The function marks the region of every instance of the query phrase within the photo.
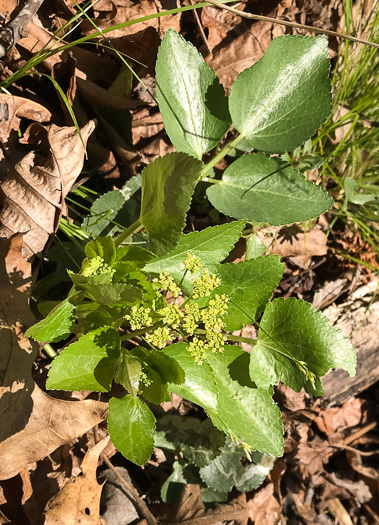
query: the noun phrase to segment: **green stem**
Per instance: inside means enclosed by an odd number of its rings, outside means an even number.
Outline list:
[[[211,161],[206,164],[201,173],[202,178],[203,177],[221,160],[232,150],[234,149],[237,144],[243,140],[244,136],[240,133],[237,137],[221,150],[219,154],[214,157]],[[211,181],[214,182],[219,182],[217,181]],[[209,180],[206,181],[209,182]]]
[[[140,336],[146,333],[147,331],[157,329],[155,328],[161,327],[164,325],[163,321],[160,321],[149,327],[146,327],[142,329],[134,331],[121,337],[121,341],[126,341],[138,336]]]
[[[241,336],[237,336],[223,332],[223,334],[227,336],[227,340],[229,341],[238,342],[242,342],[254,345],[257,344],[257,340],[255,339],[245,337]],[[206,335],[206,331],[202,329],[196,329],[194,333],[197,335]]]
[[[43,348],[43,350],[47,356],[53,359],[54,358],[58,355],[55,351],[51,346],[51,345],[47,343]]]
[[[114,241],[116,246],[119,246],[126,239],[134,233],[138,231],[143,228],[143,226],[140,219],[136,221],[130,226],[126,229],[120,235],[116,237],[115,241]]]

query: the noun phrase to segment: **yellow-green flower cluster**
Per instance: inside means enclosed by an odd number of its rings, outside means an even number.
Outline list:
[[[81,275],[88,277],[92,275],[99,275],[109,273],[112,275],[115,273],[115,269],[111,268],[104,260],[101,256],[97,256],[90,259],[86,259],[83,264],[83,269],[82,267]]]
[[[170,291],[172,294],[174,298],[176,298],[181,294],[181,290],[176,284],[172,276],[170,276],[168,271],[165,271],[159,275],[159,278],[155,278],[154,277],[153,282],[157,282],[160,284],[160,288],[165,291]]]
[[[195,336],[188,346],[188,350],[191,355],[196,363],[200,365],[201,365],[206,358],[205,350],[207,349],[207,344],[202,340]]]
[[[187,334],[192,335],[198,326],[200,319],[200,311],[198,303],[190,303],[184,306],[185,317],[184,320],[183,327]]]
[[[146,334],[145,339],[151,344],[155,346],[160,349],[164,348],[167,344],[168,341],[172,341],[173,339],[171,335],[170,328],[166,326],[162,327],[160,327],[156,329],[150,334]]]
[[[181,312],[180,307],[176,304],[170,304],[158,312],[163,316],[163,322],[167,325],[174,329],[178,328],[183,317],[183,313]]]
[[[197,256],[190,251],[188,251],[186,255],[186,259],[184,260],[184,264],[185,268],[191,272],[191,274],[193,274],[197,272],[203,265],[203,264]]]
[[[209,271],[206,267],[203,271],[201,276],[193,281],[193,298],[199,298],[207,296],[210,296],[211,292],[221,284],[220,280],[216,274],[209,275]]]
[[[143,307],[133,306],[129,315],[125,315],[125,318],[130,321],[130,326],[133,331],[141,329],[143,327],[147,327],[152,325],[153,321],[150,315],[151,309]]]

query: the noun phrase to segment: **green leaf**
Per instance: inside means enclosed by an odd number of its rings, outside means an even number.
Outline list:
[[[116,255],[116,262],[129,262],[135,265],[139,268],[143,268],[151,259],[155,258],[155,255],[145,249],[138,246],[129,245],[129,246],[118,247]]]
[[[76,309],[75,305],[70,302],[69,299],[65,299],[55,308],[51,311],[47,317],[31,327],[25,332],[26,337],[31,337],[40,342],[55,342],[66,338],[71,333],[73,325],[75,321],[75,315]]]
[[[119,190],[113,190],[102,195],[91,205],[90,215],[83,220],[82,227],[94,235],[98,236],[105,232],[110,235],[113,235],[123,229],[110,222],[114,220],[118,213],[123,207],[125,203],[125,198]]]
[[[242,465],[240,459],[243,454],[242,449],[238,450],[232,445],[229,447],[225,446],[217,457],[204,467],[200,468],[200,475],[202,479],[208,487],[218,492],[229,492],[235,485],[240,492],[252,490],[258,487],[265,480],[273,465],[275,459],[268,456],[265,457],[271,459],[271,462],[268,461],[266,465],[251,463],[246,466]]]
[[[170,504],[168,505],[173,505],[178,502],[185,486],[187,485],[187,481],[183,474],[183,470],[181,464],[177,461],[175,461],[172,466],[172,472],[161,487],[161,497],[164,502]]]
[[[90,284],[80,285],[80,289],[85,293],[87,297],[101,305],[110,305],[118,303],[133,303],[142,299],[142,291],[137,287],[126,284],[118,283],[120,284]]]
[[[265,245],[258,235],[254,234],[247,238],[246,245],[246,255],[245,260],[247,261],[264,255],[266,250]]]
[[[171,153],[155,160],[142,171],[142,187],[141,220],[149,237],[150,245],[153,252],[160,256],[164,255],[171,250],[175,248],[178,243],[185,224],[186,215],[190,205],[192,195],[196,184],[199,179],[203,163],[198,160],[183,153]]]
[[[215,73],[205,62],[201,55],[191,43],[185,41],[175,30],[168,29],[162,41],[156,65],[157,95],[159,106],[167,133],[177,150],[184,152],[199,158],[217,145],[230,126],[230,118],[227,101],[224,90]]]
[[[257,388],[245,377],[248,369],[249,355],[236,346],[225,345],[224,353],[213,354],[207,351],[207,360],[212,370],[218,388],[217,401],[217,411],[207,411],[215,425],[221,430],[232,435],[240,441],[261,452],[265,452],[274,456],[281,456],[283,452],[283,432],[279,409],[272,399],[270,391]]]
[[[78,341],[68,346],[53,360],[46,385],[48,389],[71,390],[89,390],[103,392],[109,391],[111,387],[114,371],[118,363],[120,348],[120,338],[118,332],[114,329],[110,327],[102,327],[81,337]]]
[[[121,362],[118,367],[115,373],[114,381],[121,385],[134,397],[138,394],[140,377],[142,371],[142,367],[141,363],[139,359],[128,354],[124,352],[122,355]]]
[[[272,301],[266,308],[261,321],[258,336],[258,344],[252,348],[250,364],[250,377],[263,388],[277,384],[280,380],[293,389],[298,392],[304,387],[306,391],[314,395],[322,395],[323,391],[321,381],[316,381],[315,388],[297,365],[298,361],[303,362],[308,370],[318,378],[323,376],[331,368],[341,367],[347,371],[351,377],[355,374],[356,358],[354,348],[338,328],[332,326],[329,321],[319,310],[311,308],[310,304],[304,301],[293,298],[285,299],[279,298]]]
[[[158,274],[166,270],[175,278],[177,282],[181,281],[185,271],[184,261],[189,250],[202,260],[200,261],[206,266],[218,263],[225,259],[240,237],[246,223],[245,221],[236,221],[230,223],[209,227],[201,231],[182,235],[176,248],[163,257],[155,259],[148,263],[144,268],[145,272],[151,274]],[[190,276],[187,275],[183,283],[185,289],[192,287],[190,280]]]
[[[155,417],[147,406],[137,397],[127,395],[121,399],[111,398],[109,405],[108,430],[112,441],[116,448],[129,460],[138,465],[142,465],[146,463],[153,452],[154,446]]]
[[[99,237],[95,240],[90,241],[85,247],[85,253],[88,258],[93,258],[99,256],[103,258],[108,265],[112,265],[115,260],[116,256],[116,250],[114,242],[111,236],[105,237]]]
[[[166,355],[162,352],[155,352],[138,346],[131,351],[131,355],[135,356],[141,361],[143,370],[147,377],[150,383],[146,385],[140,384],[141,395],[151,402],[157,404],[171,400],[168,389],[168,383],[179,384],[184,382],[184,371],[178,362],[174,359]]]
[[[222,318],[226,325],[225,329],[229,331],[238,330],[245,324],[251,324],[262,311],[269,300],[273,291],[280,281],[284,268],[279,256],[272,255],[237,263],[239,264],[229,263],[220,265],[217,269],[217,273],[221,280],[221,284],[217,289],[217,294],[225,294],[230,298],[227,314]]]
[[[201,406],[206,409],[217,410],[217,387],[211,370],[208,364],[205,362],[200,366],[194,362],[193,358],[189,353],[187,349],[188,345],[184,343],[177,343],[164,348],[161,352],[176,360],[185,373],[184,383],[180,384],[169,384],[170,391],[184,398]]]
[[[117,328],[124,322],[125,308],[114,308],[101,306],[95,302],[87,302],[77,306],[77,324],[74,325],[73,329],[74,333],[81,334],[93,331],[104,326],[110,326]]]
[[[216,457],[220,454],[220,448],[224,445],[226,438],[225,434],[219,430],[214,426],[209,418],[202,420],[195,417],[185,416],[181,416],[177,414],[166,414],[158,420],[155,438],[155,445],[160,448],[164,448],[173,451],[177,455],[184,456],[186,460],[198,467],[203,467],[207,465]],[[239,452],[243,454],[242,448]]]
[[[241,73],[232,85],[229,101],[229,107],[234,126],[255,149],[273,153],[279,153],[293,150],[307,140],[325,120],[331,112],[332,98],[329,76],[328,43],[325,37],[286,36],[274,39],[264,56],[255,64]]]
[[[281,225],[296,222],[301,222],[318,216],[330,208],[333,204],[333,199],[320,187],[306,180],[302,174],[293,168],[287,166],[278,158],[271,158],[263,154],[252,154],[239,158],[226,169],[220,182],[211,186],[207,190],[207,195],[213,206],[223,213],[232,217],[252,221],[265,222],[271,225]]]

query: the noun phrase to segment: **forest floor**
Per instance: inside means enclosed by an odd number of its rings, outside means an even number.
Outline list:
[[[307,173],[312,181],[321,176],[324,187],[333,194],[337,207],[309,225],[257,228],[257,234],[269,252],[280,255],[287,268],[274,296],[303,298],[319,309],[350,338],[358,353],[358,372],[353,380],[343,371],[330,371],[324,380],[325,398],[316,398],[279,386],[274,397],[282,410],[285,433],[285,455],[277,461],[260,488],[244,493],[233,490],[226,501],[204,508],[198,484],[186,485],[180,498],[173,506],[162,502],[159,491],[171,471],[173,457],[159,449],[142,469],[127,461],[107,439],[105,416],[109,397],[88,392],[45,392],[45,380],[52,359],[23,336],[23,326],[34,322],[38,300],[61,300],[69,290],[65,273],[71,262],[62,246],[71,242],[71,227],[84,218],[97,196],[125,187],[129,179],[156,158],[174,150],[168,138],[157,106],[145,88],[123,68],[118,54],[123,52],[146,87],[154,93],[156,53],[166,29],[172,27],[193,43],[216,72],[227,92],[238,74],[261,58],[274,37],[289,34],[314,34],[267,21],[253,21],[214,6],[151,19],[113,31],[45,57],[38,63],[28,63],[45,45],[57,47],[55,31],[66,43],[121,23],[196,2],[173,0],[98,0],[88,11],[89,19],[72,20],[79,11],[72,0],[44,0],[36,15],[27,21],[22,37],[0,60],[0,200],[1,364],[5,362],[0,401],[2,419],[0,431],[0,523],[23,525],[92,523],[114,525],[153,523],[213,524],[220,523],[359,525],[379,523],[379,431],[378,427],[379,373],[379,272],[377,212],[346,200],[345,176],[367,178],[365,183],[377,197],[378,176],[373,161],[378,155],[378,99],[372,99],[377,113],[359,115],[357,126],[372,131],[369,142],[361,146],[348,122],[327,133],[330,152],[344,139],[344,153],[335,155],[327,170],[313,164]],[[346,9],[353,14],[354,27],[364,37],[378,2],[344,2],[340,0],[251,0],[234,5],[240,10],[339,32],[347,32]],[[223,219],[200,198],[195,197],[189,214],[186,232],[217,224]],[[43,165],[50,151],[63,167],[50,187],[42,187],[28,177],[34,166]],[[204,418],[204,413],[175,395],[171,403],[163,403],[161,412]],[[331,35],[329,44],[332,72],[343,71],[339,50],[344,41]],[[25,3],[17,0],[0,0],[5,27]],[[237,262],[245,258],[246,246],[240,242],[227,260]],[[87,144],[86,156],[73,126],[73,114]],[[68,196],[65,211],[56,213],[61,197]],[[321,154],[314,145],[312,151],[300,152],[303,157]],[[45,235],[33,230],[34,223],[43,223]],[[241,335],[250,337],[254,327],[246,327]],[[344,114],[341,108],[333,117],[335,122]],[[352,56],[350,70],[359,67]],[[83,183],[88,192],[78,194]],[[215,168],[226,168],[227,159]],[[64,187],[56,200],[57,188]],[[96,119],[96,131],[90,119]]]

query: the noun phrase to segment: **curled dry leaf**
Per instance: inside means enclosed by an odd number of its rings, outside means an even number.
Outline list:
[[[35,320],[30,311],[28,302],[31,282],[31,265],[21,255],[23,237],[19,233],[8,240],[0,240],[0,280],[2,287],[0,298],[0,413],[2,423],[0,427],[0,479],[8,479],[16,475],[28,464],[42,459],[60,446],[73,440],[82,435],[103,419],[107,408],[106,403],[88,400],[78,402],[64,401],[52,398],[39,389],[33,382],[31,375],[31,369],[37,348],[23,335],[25,328],[33,324]]]
[[[74,182],[80,173],[84,162],[85,149],[75,127],[68,127],[62,128],[52,125],[47,128],[47,137],[50,147],[50,153],[41,165],[35,152],[30,152],[20,161],[16,165],[0,186],[0,203],[2,207],[0,214],[0,237],[8,238],[17,233],[22,233],[24,243],[22,253],[25,258],[29,258],[33,255],[41,253],[48,241],[50,235],[57,231],[64,204],[64,199]],[[95,126],[94,122],[90,121],[81,131],[84,143],[86,143]]]
[[[0,142],[6,143],[12,130],[16,131],[19,129],[21,118],[24,118],[38,122],[46,122],[50,120],[52,114],[47,109],[38,103],[22,97],[17,97],[10,95],[0,94]]]
[[[102,485],[99,485],[96,478],[96,472],[100,455],[109,441],[109,436],[90,449],[84,458],[81,466],[82,476],[77,478],[71,483],[67,484],[60,492],[54,500],[51,507],[46,514],[44,525],[76,525],[80,523],[82,525],[100,525],[100,500]]]

